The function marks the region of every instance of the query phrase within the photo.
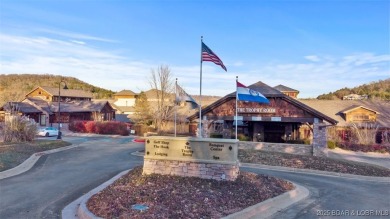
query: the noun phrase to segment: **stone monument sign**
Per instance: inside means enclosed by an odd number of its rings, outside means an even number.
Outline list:
[[[226,180],[235,180],[239,171],[239,162],[237,157],[238,153],[238,140],[207,138],[175,137],[156,136],[146,137],[145,146],[144,169],[143,174],[149,174],[154,173],[171,175],[192,176],[211,179]]]

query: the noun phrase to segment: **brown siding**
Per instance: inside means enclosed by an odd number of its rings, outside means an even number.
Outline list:
[[[52,98],[53,96],[47,92],[40,88],[37,88],[37,89],[33,91],[27,95],[25,96],[28,97],[38,97],[44,100],[48,101],[52,101]]]
[[[239,116],[249,117],[253,116],[270,117],[278,117],[313,118],[314,116],[299,108],[287,102],[282,99],[270,99],[270,104],[263,104],[252,102],[246,102],[238,101],[238,108],[275,108],[275,113],[239,113]],[[232,99],[222,104],[206,114],[206,116],[211,117],[235,116],[235,99]]]
[[[350,112],[346,113],[346,122],[375,122],[376,120],[376,113],[372,111],[364,109],[365,108],[359,108]]]

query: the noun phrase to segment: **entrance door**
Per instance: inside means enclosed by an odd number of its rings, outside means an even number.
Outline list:
[[[46,126],[46,115],[45,114],[41,114],[40,117],[40,125],[42,126]]]
[[[281,143],[285,142],[283,138],[285,134],[285,125],[278,123],[266,123],[264,127],[264,141],[266,142]]]

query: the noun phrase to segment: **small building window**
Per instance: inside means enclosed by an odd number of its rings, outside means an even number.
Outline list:
[[[369,120],[369,116],[364,114],[356,114],[358,115],[354,115],[352,119],[354,120],[352,121],[367,121]]]

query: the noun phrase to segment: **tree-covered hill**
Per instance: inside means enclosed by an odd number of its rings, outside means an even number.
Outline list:
[[[317,99],[323,99],[327,100],[338,99],[342,99],[344,95],[345,96],[351,94],[368,95],[369,99],[390,100],[390,78],[383,80],[379,80],[379,81],[361,85],[353,88],[343,88],[338,90],[334,92],[331,92],[327,94],[323,94],[318,96]]]
[[[107,99],[112,98],[115,92],[98,87],[92,85],[75,78],[57,75],[43,74],[40,75],[36,74],[0,74],[0,106],[2,106],[5,102],[10,101],[18,101],[22,100],[27,93],[38,86],[58,87],[61,80],[65,80],[69,89],[77,89],[92,92],[93,98],[98,99]]]

